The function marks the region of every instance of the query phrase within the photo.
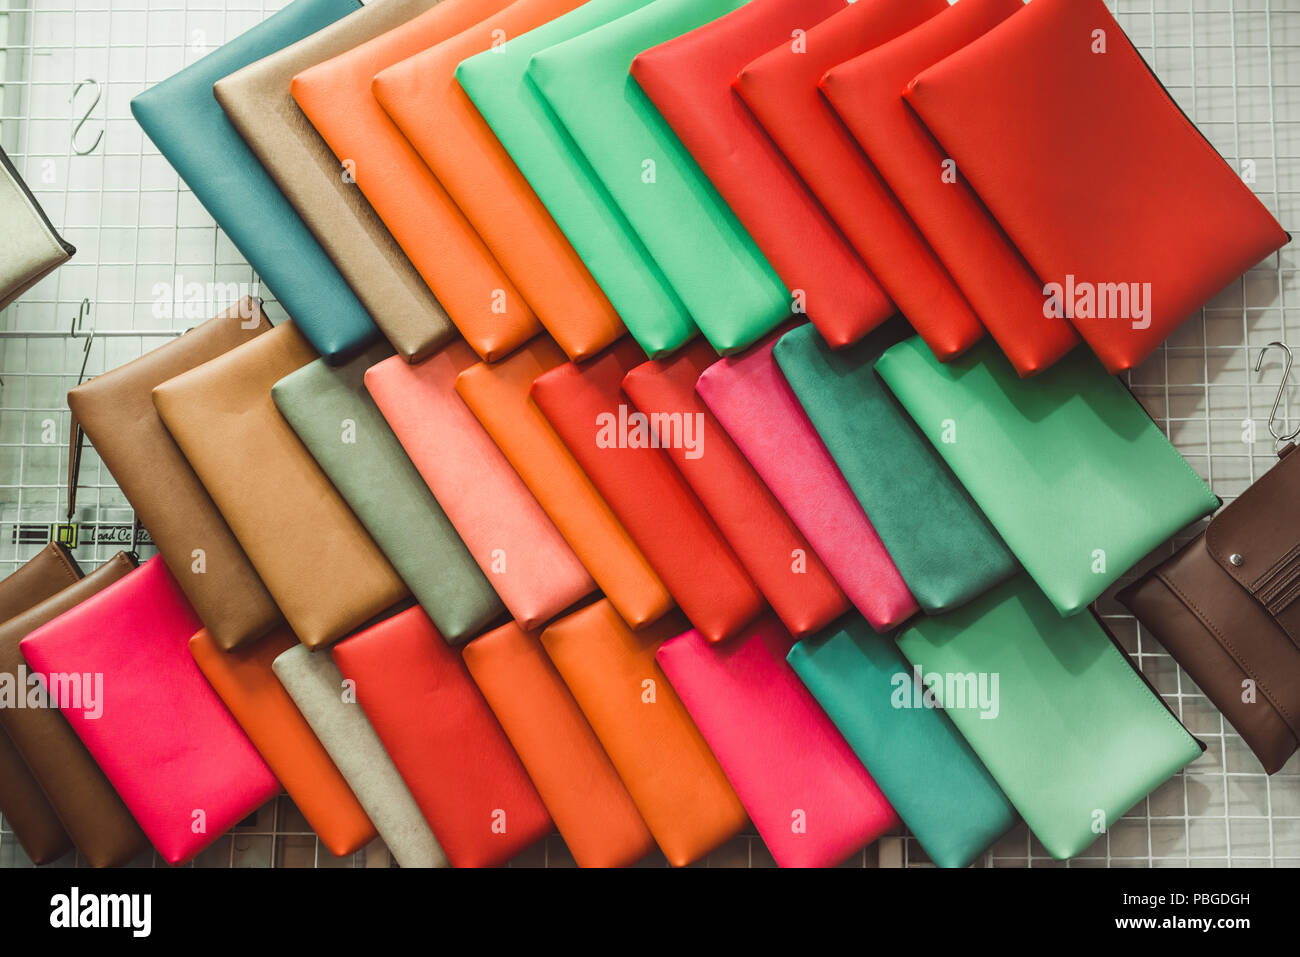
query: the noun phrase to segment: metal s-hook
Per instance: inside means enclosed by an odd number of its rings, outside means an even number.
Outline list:
[[[1260,351],[1255,368],[1256,373],[1261,371],[1264,359],[1269,351],[1276,346],[1285,352],[1285,363],[1282,378],[1268,420],[1268,431],[1275,441],[1275,450],[1300,436],[1300,425],[1287,434],[1279,434],[1278,413],[1287,391],[1293,360],[1293,354],[1291,348],[1281,341],[1272,341]]]
[[[77,316],[73,318],[70,334],[70,338],[77,338],[84,335],[86,340],[83,352],[83,361],[77,382],[77,386],[84,382],[88,359],[95,335],[95,325],[92,318],[89,330],[83,332],[82,328],[87,318],[91,316],[91,304],[89,298],[83,298]]]
[[[89,78],[82,81],[75,86],[70,101],[75,104],[77,96],[82,88],[88,85],[92,87],[94,92],[94,99],[77,121],[74,127],[71,138],[71,144],[73,152],[80,156],[90,155],[98,146],[104,135],[104,129],[100,130],[93,143],[87,148],[80,148],[77,144],[78,136],[82,128],[89,120],[92,114],[102,97],[102,91],[99,83],[94,78]]]

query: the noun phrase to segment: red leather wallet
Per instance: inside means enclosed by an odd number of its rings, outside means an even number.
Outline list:
[[[712,520],[662,450],[663,443],[683,445],[689,450],[699,438],[694,419],[668,435],[651,435],[649,423],[640,418],[621,391],[621,383],[630,370],[645,361],[644,352],[627,337],[592,360],[579,365],[569,363],[545,373],[534,382],[531,395],[690,620],[711,641],[723,640],[754,619],[764,606],[758,590]]]
[[[631,72],[755,241],[809,319],[834,347],[852,344],[895,312],[894,306],[841,232],[733,90],[733,79],[745,65],[777,44],[800,45],[807,29],[844,8],[843,0],[752,0],[730,14],[640,54],[632,63]]]
[[[1039,309],[1054,295],[1050,310],[1066,317],[1113,374],[1138,364],[1181,324],[1237,277],[1290,240],[1281,226],[1172,100],[1100,0],[1035,0],[980,38],[914,78],[906,96],[1042,280]]]
[[[1045,317],[1041,283],[947,155],[903,99],[904,88],[921,71],[972,42],[1023,7],[1023,0],[963,0],[910,32],[830,70],[821,80],[821,89],[901,201],[984,324],[1022,377],[1039,372],[1067,354],[1079,341],[1074,329],[1062,318]],[[1053,227],[1068,229],[1060,220]]]
[[[335,645],[332,655],[344,678],[354,683],[356,698],[400,772],[450,862],[456,867],[489,867],[503,864],[552,831],[552,822],[538,794],[455,649],[450,648],[418,605]]]

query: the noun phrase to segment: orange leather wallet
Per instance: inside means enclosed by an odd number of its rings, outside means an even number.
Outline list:
[[[536,194],[456,80],[455,73],[460,61],[544,24],[580,5],[585,0],[520,0],[460,34],[378,73],[371,86],[375,97],[420,154],[486,244],[539,319],[571,359],[585,358],[610,344],[625,331],[617,313]]]
[[[592,729],[537,638],[511,622],[467,644],[462,651],[465,665],[504,729],[578,865],[586,867],[618,867],[632,864],[654,851],[654,839]]]
[[[601,600],[551,625],[542,635],[542,643],[614,765],[663,853],[673,866],[684,866],[700,859],[740,831],[747,822],[747,814],[694,723],[654,659],[660,644],[690,628],[682,616],[672,615],[638,632],[631,632],[609,603]]]
[[[375,99],[370,86],[376,73],[458,34],[509,5],[509,0],[446,0],[402,26],[295,76],[290,86],[293,97],[338,158],[352,173],[356,182],[467,341],[485,360],[501,357],[541,330],[535,315],[446,191]]]

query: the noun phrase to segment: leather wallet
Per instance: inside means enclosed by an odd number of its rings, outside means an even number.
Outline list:
[[[536,53],[531,60],[528,72],[677,292],[697,325],[717,351],[726,352],[744,348],[791,315],[791,300],[776,273],[628,71],[638,53],[737,9],[742,0],[657,0],[610,23]],[[666,346],[673,349],[685,343],[685,337]]]
[[[407,596],[405,586],[274,406],[270,390],[278,380],[318,358],[293,323],[286,323],[154,388],[153,401],[160,417],[189,461],[299,639],[312,648],[335,641]]]
[[[512,617],[527,628],[536,628],[589,594],[596,585],[531,493],[456,393],[456,377],[476,360],[465,344],[454,343],[421,364],[412,366],[391,358],[369,369],[364,383],[398,439]]]
[[[541,330],[535,315],[455,203],[376,100],[370,87],[376,73],[463,31],[507,6],[511,0],[445,0],[407,23],[293,76],[291,95],[363,193],[466,340],[485,359],[500,358]]]
[[[944,461],[875,373],[874,363],[884,351],[911,334],[904,321],[891,321],[851,348],[833,352],[811,326],[803,326],[778,339],[772,352],[785,378],[882,541],[919,606],[926,614],[938,614],[962,604],[1015,573],[1020,566]]]
[[[541,645],[537,634],[524,631],[511,622],[467,644],[462,653],[469,673],[499,721],[576,862],[582,867],[622,867],[635,863],[654,851],[654,840],[605,751]]]
[[[662,582],[531,398],[531,384],[540,375],[567,362],[565,354],[548,336],[538,336],[507,358],[495,363],[478,363],[462,371],[456,379],[456,391],[474,414],[603,592],[633,629],[657,619],[673,608],[673,602]]]
[[[296,0],[256,26],[131,100],[131,110],[141,127],[276,296],[278,301],[321,355],[335,357],[357,349],[378,334],[374,323],[339,271],[217,104],[212,87],[217,80],[300,40],[360,8],[356,0]]]
[[[807,30],[803,37],[787,40],[739,70],[733,86],[869,267],[877,281],[941,360],[957,356],[985,334],[982,324],[938,258],[820,92],[817,81],[832,67],[907,32],[949,6],[944,0],[860,0]]]
[[[122,866],[150,848],[148,840],[74,731],[56,709],[48,707],[48,693],[33,701],[32,680],[19,649],[19,642],[36,629],[127,575],[136,565],[125,552],[119,552],[93,572],[0,626],[0,675],[13,683],[14,699],[7,702],[0,696],[0,724],[19,752],[83,859],[93,867]]]
[[[644,360],[639,347],[625,339],[600,356],[581,365],[569,363],[542,374],[531,387],[534,400],[653,567],[684,613],[711,641],[723,640],[759,615],[764,601],[732,550],[661,447],[664,442],[684,444],[695,439],[682,428],[678,434],[650,436],[649,423],[637,421],[620,387],[625,375]]]
[[[200,670],[254,745],[327,850],[336,857],[354,853],[376,837],[376,831],[349,786],[273,672],[273,660],[299,642],[290,630],[281,627],[251,647],[226,652],[215,643],[205,628],[190,638],[189,649]]]
[[[1080,854],[1136,803],[1201,754],[1204,747],[1180,723],[1091,613],[1061,619],[1029,577],[1020,575],[948,615],[918,618],[899,635],[899,647],[920,673],[923,690],[914,690],[912,707],[942,706],[1050,855],[1062,860]]]
[[[1282,460],[1213,518],[1204,532],[1116,596],[1153,634],[1225,716],[1271,775],[1280,769],[1300,745],[1300,607],[1297,603],[1297,541],[1300,463],[1292,443],[1281,449]]]
[[[345,680],[328,653],[314,653],[301,644],[287,649],[274,659],[272,669],[344,778],[397,863],[404,868],[448,867],[448,862],[404,781],[356,700],[355,688]]]
[[[794,645],[786,659],[848,742],[930,860],[940,867],[966,868],[1019,818],[1010,802],[941,707],[912,707],[917,691],[912,666],[900,652],[892,635],[878,635],[860,615],[850,615],[823,633]]]
[[[772,619],[764,619],[747,628],[742,636],[724,646],[712,646],[695,630],[662,643],[655,656],[728,778],[775,861],[781,867],[832,867],[899,823],[893,809],[847,743],[785,661],[794,639]]]
[[[905,87],[918,73],[981,36],[1023,7],[1023,0],[963,0],[899,38],[830,69],[821,80],[821,89],[907,210],[995,340],[1022,376],[1037,374],[1067,354],[1080,340],[1065,318],[1045,314],[1042,285],[963,176],[901,96]]]
[[[852,247],[734,91],[733,79],[751,61],[779,44],[797,45],[808,29],[846,7],[843,0],[753,0],[725,16],[636,56],[631,72],[792,293],[798,307],[834,346],[848,345],[893,314],[896,309]]]
[[[573,360],[587,357],[609,345],[625,331],[612,305],[454,77],[458,64],[469,56],[501,47],[500,38],[518,36],[572,10],[584,0],[517,0],[508,7],[467,30],[378,73],[371,86],[375,97],[408,139],[478,233],[551,336]]]
[[[798,635],[824,627],[848,609],[848,601],[815,552],[695,391],[698,376],[718,359],[712,348],[698,339],[672,357],[644,363],[632,369],[623,380],[623,389],[641,413],[670,428],[673,422],[695,421],[697,432],[695,450],[678,445],[665,450],[775,612],[789,630]]]
[[[188,639],[203,626],[160,557],[156,557],[31,633],[19,643],[21,653],[32,670],[44,677],[63,714],[161,856],[171,865],[187,861],[279,792],[279,783],[200,673],[188,651]],[[97,708],[84,693],[87,682],[96,688]]]
[[[1290,241],[1287,233],[1172,99],[1101,0],[1052,0],[1028,5],[981,38],[914,77],[905,96],[1042,280],[1038,310],[1068,319],[1113,374],[1139,364],[1184,321],[1248,269]]]
[[[19,296],[73,256],[77,249],[61,237],[5,152],[0,148],[0,221],[7,225],[0,239],[0,309],[5,308]]]
[[[654,658],[659,645],[689,627],[682,617],[675,614],[633,633],[607,601],[599,601],[548,627],[542,636],[542,645],[595,732],[664,855],[673,866],[684,866],[700,859],[739,832],[747,822],[746,812],[712,753]]]
[[[217,643],[227,650],[258,639],[283,619],[279,610],[228,525],[153,407],[152,391],[158,385],[263,334],[271,328],[256,300],[245,299],[225,312],[137,359],[71,389],[66,396],[72,414],[74,439],[69,470],[69,501],[74,503],[81,448],[79,437],[83,430],[129,502],[180,585]]]
[[[700,376],[696,390],[817,553],[848,598],[877,630],[892,628],[917,612],[917,605],[883,544],[783,377],[772,356],[773,343],[769,340],[740,356],[718,361]]]
[[[290,95],[290,81],[298,73],[385,33],[429,9],[436,0],[376,0],[308,37],[216,81],[213,91],[218,103],[256,157],[318,241],[381,331],[402,355],[414,362],[433,352],[455,332],[445,312],[370,205]]]
[[[368,368],[393,356],[393,350],[385,344],[373,346],[345,364],[334,366],[317,359],[280,380],[270,389],[274,404],[441,632],[452,644],[466,641],[503,613],[503,606],[453,526],[414,467],[364,386],[364,376]]]
[[[651,0],[589,0],[572,12],[461,62],[455,77],[600,286],[630,332],[648,354],[655,355],[694,335],[695,327],[679,298],[579,149],[534,84],[526,76],[531,57],[539,51],[607,23],[645,5]]]
[[[1117,378],[1110,377],[1087,349],[1080,348],[1032,383],[1023,381],[990,343],[984,343],[953,362],[941,366],[915,338],[890,347],[876,363],[876,370],[970,494],[997,532],[1062,615],[1076,615],[1131,567],[1180,529],[1215,510],[1220,502]]]
[[[502,865],[553,830],[551,820],[537,792],[459,656],[437,632],[426,614],[418,606],[381,622],[335,646],[332,656],[345,678],[354,683],[357,700],[383,742],[453,867],[486,867]]]

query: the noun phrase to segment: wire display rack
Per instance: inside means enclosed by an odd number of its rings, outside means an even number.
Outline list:
[[[68,415],[64,393],[79,380],[116,367],[204,320],[245,293],[262,294],[275,321],[284,318],[273,297],[131,118],[129,100],[285,5],[278,0],[0,0],[0,141],[54,223],[77,248],[77,256],[0,313],[0,575],[7,575],[49,541],[53,526],[66,520]],[[1123,645],[1207,752],[1114,824],[1082,857],[1058,864],[1020,824],[984,855],[978,866],[1014,867],[1300,866],[1300,759],[1268,778],[1243,742],[1164,650],[1111,598],[1116,586],[1097,606]],[[1179,104],[1291,232],[1300,227],[1300,0],[1106,0],[1121,24]],[[1293,244],[1236,282],[1128,376],[1133,391],[1199,474],[1228,503],[1276,461],[1266,426],[1281,374],[1275,353],[1257,375],[1254,364],[1269,341],[1288,341],[1289,327],[1300,322],[1300,250]],[[388,853],[379,843],[342,860],[323,850],[293,804],[282,795],[218,841],[192,866],[240,867],[389,866]],[[73,553],[85,569],[94,567],[130,542],[133,511],[89,445],[82,461],[75,516],[80,539]],[[856,855],[846,867],[927,866],[921,847],[901,830]],[[775,866],[756,834],[747,832],[697,866],[738,867]],[[517,859],[518,866],[574,866],[562,841],[555,835]],[[0,821],[0,868],[30,865],[11,833]],[[1162,558],[1197,531],[1195,527],[1160,552]],[[139,866],[162,866],[155,854],[138,860]],[[1293,396],[1286,394],[1281,410],[1289,421]]]

